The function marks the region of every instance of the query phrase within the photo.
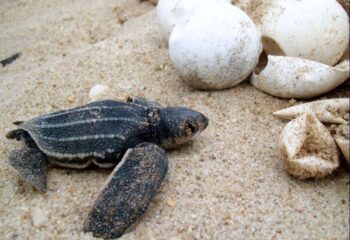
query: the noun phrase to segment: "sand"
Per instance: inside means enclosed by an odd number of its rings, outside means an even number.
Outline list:
[[[11,150],[22,147],[20,143],[6,140],[4,134],[13,128],[12,121],[29,119],[43,113],[77,106],[89,102],[88,91],[96,83],[108,85],[112,90],[110,97],[140,96],[156,100],[165,105],[187,106],[202,112],[210,118],[210,125],[196,141],[180,149],[169,152],[169,171],[159,193],[144,216],[122,239],[349,239],[349,175],[343,168],[337,169],[335,173],[321,180],[297,180],[284,172],[278,149],[278,140],[281,130],[286,123],[272,116],[272,112],[301,102],[274,98],[263,93],[246,83],[225,91],[194,91],[180,79],[170,61],[166,44],[162,38],[153,5],[147,2],[102,0],[98,1],[74,0],[8,1],[2,0],[0,6],[0,60],[20,51],[22,56],[7,67],[0,67],[0,233],[1,239],[93,239],[92,235],[83,233],[83,222],[96,195],[111,171],[107,169],[76,170],[60,168],[52,168],[49,173],[48,190],[46,194],[40,194],[21,180],[6,161]],[[349,86],[340,86],[338,89],[317,99],[348,96]]]

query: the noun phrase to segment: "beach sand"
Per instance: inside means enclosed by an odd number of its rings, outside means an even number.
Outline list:
[[[94,168],[83,170],[50,168],[47,193],[41,194],[22,181],[8,163],[9,152],[21,147],[21,143],[7,140],[4,135],[13,128],[12,121],[25,120],[47,112],[78,106],[89,102],[88,91],[96,83],[108,85],[111,89],[110,98],[128,96],[140,96],[156,100],[165,105],[187,106],[202,112],[211,119],[209,126],[198,139],[191,144],[180,149],[168,152],[169,162],[169,171],[159,193],[151,204],[145,215],[121,239],[306,239],[349,239],[349,174],[341,167],[331,175],[321,180],[298,180],[288,175],[283,169],[279,154],[278,143],[280,132],[286,123],[272,116],[272,112],[301,102],[281,99],[264,94],[247,83],[243,83],[229,90],[208,92],[193,90],[180,79],[169,59],[167,47],[158,24],[154,6],[148,2],[140,3],[136,0],[114,1],[110,0],[92,1],[81,0],[69,1],[46,0],[36,1],[25,0],[9,1],[2,0],[0,6],[0,60],[20,51],[21,57],[7,67],[0,67],[0,239],[93,239],[92,235],[83,233],[83,223],[97,193],[112,170]],[[348,97],[349,87],[343,85],[334,91],[317,99],[337,97]],[[40,227],[33,226],[33,210],[45,219]]]

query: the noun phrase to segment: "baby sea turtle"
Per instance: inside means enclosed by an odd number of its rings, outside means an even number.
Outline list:
[[[26,142],[22,150],[14,150],[10,155],[10,163],[22,177],[40,191],[45,193],[47,182],[47,170],[49,165],[81,169],[93,164],[104,168],[116,166],[115,167],[98,196],[84,224],[84,231],[93,233],[95,237],[112,238],[117,238],[144,213],[157,192],[166,174],[168,167],[167,157],[163,149],[174,148],[191,140],[207,127],[209,121],[203,114],[187,108],[179,107],[162,107],[158,103],[140,98],[129,98],[124,102],[108,100],[94,102],[84,106],[43,115],[28,121],[20,122],[14,122],[19,128],[9,132],[5,137]]]

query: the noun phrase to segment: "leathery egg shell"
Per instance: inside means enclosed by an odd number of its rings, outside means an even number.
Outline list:
[[[177,69],[182,79],[195,88],[200,89],[222,89],[231,87],[236,85],[242,81],[252,72],[258,61],[262,48],[260,37],[260,33],[250,18],[242,11],[238,8],[227,3],[208,4],[197,9],[190,18],[184,20],[179,22],[174,29],[170,37],[169,46],[170,58]]]
[[[305,1],[287,0],[275,1],[269,8],[264,16],[261,32],[262,32],[262,40],[264,48],[268,55],[281,55],[297,57],[312,60],[329,65],[334,65],[341,59],[349,43],[349,22],[348,15],[339,3],[335,0],[309,0]]]
[[[349,120],[350,98],[337,98],[333,99],[320,100],[306,103],[305,103],[290,107],[275,112],[272,114],[283,119],[293,119],[299,116],[307,113],[311,113],[315,115],[322,123],[339,124],[348,124]]]
[[[157,6],[157,14],[161,25],[165,31],[168,37],[171,33],[177,23],[183,18],[192,14],[199,6],[207,4],[213,2],[213,3],[224,2],[229,2],[229,0],[160,0]]]
[[[321,178],[333,172],[339,165],[339,152],[332,136],[325,126],[319,121],[315,115],[311,114],[304,114],[289,122],[284,128],[281,134],[280,147],[281,156],[285,170],[290,174],[301,179],[312,178]]]
[[[267,65],[261,70],[259,66],[257,68],[251,77],[251,84],[258,89],[271,95],[283,98],[294,98],[305,99],[315,97],[330,91],[346,81],[349,76],[349,61],[346,59],[334,67],[317,62],[309,60],[294,57],[278,56],[269,55],[267,58]],[[262,64],[263,60],[258,65]]]

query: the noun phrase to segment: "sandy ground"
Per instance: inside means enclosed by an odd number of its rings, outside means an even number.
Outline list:
[[[93,239],[92,235],[82,233],[83,222],[96,194],[112,170],[90,169],[82,171],[56,168],[50,170],[47,194],[40,194],[23,182],[7,163],[9,151],[21,147],[20,143],[6,140],[4,134],[13,128],[12,121],[28,119],[43,113],[77,106],[89,102],[88,91],[95,83],[106,84],[112,88],[111,98],[128,95],[141,96],[158,101],[165,105],[178,105],[190,107],[203,112],[210,118],[210,126],[194,143],[169,153],[169,172],[159,193],[143,218],[121,239],[349,239],[349,175],[342,167],[332,175],[322,180],[299,181],[289,176],[283,169],[277,145],[279,134],[285,122],[273,117],[272,112],[297,103],[268,96],[245,83],[229,90],[213,92],[195,91],[180,80],[169,59],[166,43],[162,40],[153,5],[147,2],[107,0],[95,1],[76,0],[72,1],[42,0],[33,1],[17,0],[10,1],[0,0],[0,60],[20,51],[23,55],[12,64],[0,68],[0,229],[0,239]],[[37,207],[47,216],[47,225],[34,228],[30,212]],[[349,86],[342,86],[322,98],[349,96]]]

